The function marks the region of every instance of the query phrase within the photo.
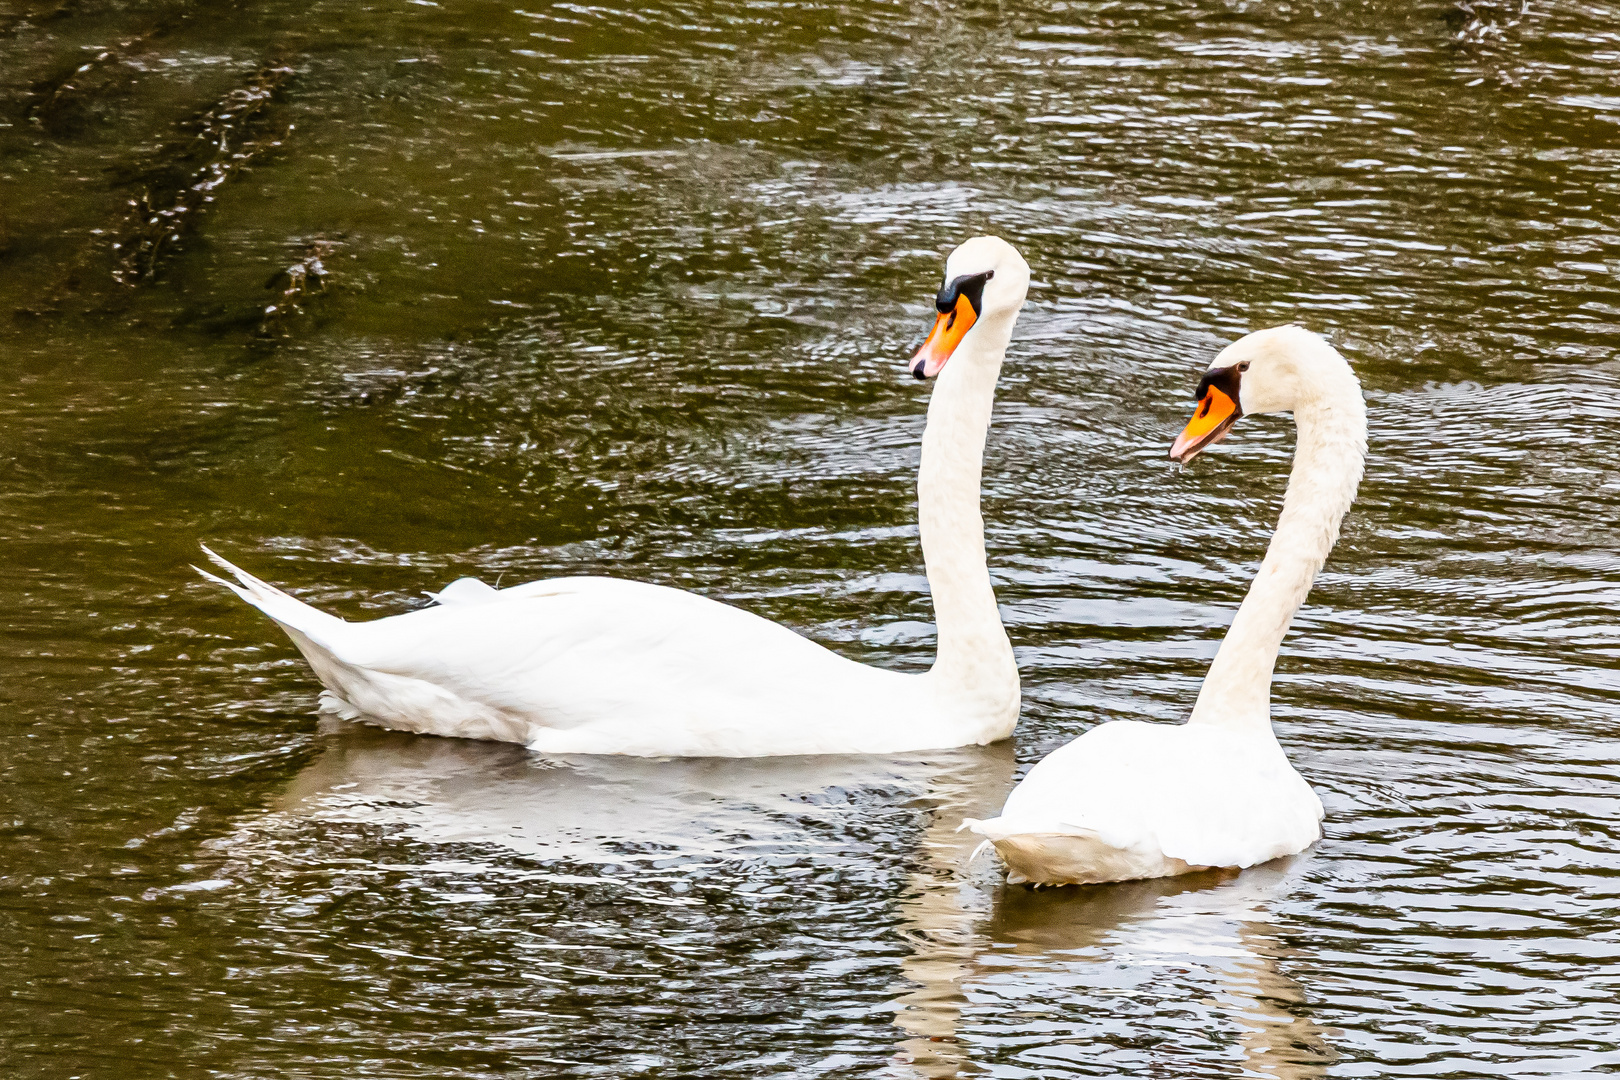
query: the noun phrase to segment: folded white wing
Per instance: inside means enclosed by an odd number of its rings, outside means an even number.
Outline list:
[[[209,553],[238,580],[223,583],[283,626],[328,690],[324,706],[336,713],[407,731],[523,742],[542,751],[685,756],[748,756],[835,753],[882,753],[992,741],[1006,733],[951,706],[926,674],[905,675],[856,663],[751,612],[680,590],[638,582],[594,577],[548,579],[497,591],[473,579],[460,579],[439,593],[434,607],[364,623],[349,623],[319,611]]]

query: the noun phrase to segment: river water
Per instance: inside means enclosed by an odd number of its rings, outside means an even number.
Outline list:
[[[3,0],[0,15],[0,1056],[7,1077],[1577,1077],[1620,1070],[1620,470],[1620,8],[1607,3],[1157,2],[500,3],[414,0]],[[611,573],[682,586],[756,610],[860,659],[914,671],[930,659],[933,628],[915,533],[914,472],[928,389],[905,376],[947,250],[978,230],[1016,242],[1035,279],[1003,376],[984,474],[989,558],[1026,687],[1018,735],[1004,746],[905,757],[739,762],[538,759],[521,749],[318,724],[313,679],[274,625],[192,574],[198,540],[346,618],[407,611],[452,577]],[[1369,395],[1370,459],[1359,503],[1279,662],[1273,716],[1287,751],[1327,803],[1326,839],[1303,856],[1243,873],[1083,890],[1009,889],[954,826],[996,807],[1022,769],[1092,725],[1119,717],[1180,721],[1270,535],[1293,441],[1287,418],[1255,418],[1184,472],[1165,459],[1212,351],[1246,330],[1295,319],[1333,338]]]

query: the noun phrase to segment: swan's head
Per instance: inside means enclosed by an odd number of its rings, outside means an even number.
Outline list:
[[[1013,246],[997,237],[981,236],[970,239],[955,249],[947,259],[943,285],[934,301],[938,315],[929,336],[912,359],[911,370],[917,379],[934,378],[969,336],[1010,332],[1010,322],[1022,307],[1029,284],[1029,266]]]
[[[1253,332],[1228,346],[1216,357],[1198,385],[1196,411],[1170,449],[1170,458],[1185,465],[1204,449],[1222,440],[1239,417],[1250,414],[1292,412],[1353,392],[1359,402],[1359,385],[1347,362],[1327,341],[1305,328],[1291,324]]]

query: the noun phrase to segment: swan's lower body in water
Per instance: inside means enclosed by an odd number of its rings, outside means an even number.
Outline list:
[[[1012,883],[1083,884],[1172,876],[1210,868],[1251,866],[1302,851],[1320,837],[1323,808],[1317,796],[1293,768],[1269,731],[1239,734],[1208,726],[1116,721],[1095,728],[1040,761],[1011,794],[1000,816],[966,825],[992,843],[1007,867]]]

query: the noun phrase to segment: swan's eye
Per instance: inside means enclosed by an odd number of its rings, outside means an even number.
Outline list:
[[[1250,362],[1244,361],[1238,365],[1237,369],[1240,373],[1248,371],[1250,367]]]

